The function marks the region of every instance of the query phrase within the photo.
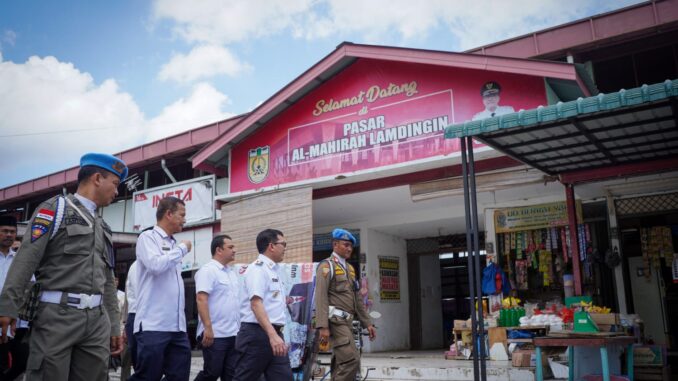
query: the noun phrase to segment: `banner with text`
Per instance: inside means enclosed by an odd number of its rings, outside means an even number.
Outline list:
[[[215,217],[214,197],[215,181],[215,176],[208,176],[177,183],[136,192],[133,194],[134,204],[134,231],[140,231],[156,224],[156,213],[158,204],[162,198],[171,196],[179,198],[185,203],[186,213],[186,226],[202,223],[214,221]]]
[[[445,126],[467,120],[484,118],[539,106],[546,103],[543,77],[372,60],[360,60],[355,63],[298,101],[234,147],[231,152],[230,191],[237,192],[331,176],[438,157],[459,151],[459,142],[455,139],[444,139]]]
[[[494,211],[495,233],[505,233],[548,228],[568,225],[568,215],[565,201],[528,206],[499,209]],[[582,222],[582,218],[581,201],[576,201],[577,224]]]
[[[380,281],[380,301],[385,302],[400,302],[399,266],[399,258],[391,256],[378,256]]]

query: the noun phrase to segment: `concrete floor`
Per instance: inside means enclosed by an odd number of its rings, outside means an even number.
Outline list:
[[[368,368],[369,370],[367,380],[374,381],[386,380],[393,381],[418,380],[433,381],[443,380],[456,381],[473,381],[473,362],[465,360],[445,360],[441,349],[434,351],[414,351],[367,353],[362,355],[362,373],[364,377]],[[510,361],[487,361],[487,381],[535,381],[534,368],[513,368]],[[190,380],[193,380],[202,368],[202,358],[197,351],[192,359]],[[318,356],[326,373],[329,369],[329,356]],[[120,371],[110,373],[110,381],[120,381]]]

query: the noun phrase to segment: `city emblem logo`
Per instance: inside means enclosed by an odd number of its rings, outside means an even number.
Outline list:
[[[261,183],[266,179],[269,172],[270,154],[270,149],[269,145],[264,147],[259,147],[249,150],[248,159],[248,177],[250,181],[255,184]]]

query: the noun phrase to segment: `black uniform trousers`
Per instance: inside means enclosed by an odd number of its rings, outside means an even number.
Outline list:
[[[268,336],[264,330],[257,323],[241,323],[240,329],[236,337],[237,363],[235,374],[233,381],[258,381],[263,373],[266,380],[285,381],[292,381],[293,377],[288,356],[274,356],[272,350]],[[281,329],[278,329],[278,334],[283,337]]]
[[[10,339],[7,343],[0,344],[0,381],[12,381],[25,372],[29,352],[28,341],[23,339],[29,330],[26,328],[17,328],[14,337]]]

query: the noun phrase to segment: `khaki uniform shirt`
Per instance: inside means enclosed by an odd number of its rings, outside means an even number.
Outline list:
[[[352,265],[348,264],[348,269],[344,269],[337,259],[332,256],[326,260],[323,260],[318,266],[316,272],[316,280],[315,293],[314,297],[316,306],[316,328],[329,328],[328,320],[329,306],[333,306],[354,316],[354,319],[359,320],[365,328],[372,324],[360,298],[358,291],[354,285],[356,280],[355,270]],[[331,266],[333,266],[333,276]]]
[[[44,202],[36,209],[23,240],[22,245],[11,267],[0,297],[0,316],[17,317],[19,308],[25,303],[25,292],[34,273],[43,290],[103,295],[103,305],[111,322],[111,336],[120,336],[120,326],[118,302],[114,283],[112,233],[109,227],[100,216],[93,217],[75,196],[68,195],[69,200],[82,212],[75,211],[69,203],[65,203],[64,215],[58,230],[52,235],[55,221],[62,216],[56,216],[57,196]],[[45,232],[35,231],[34,227],[40,225],[49,229]],[[40,217],[47,215],[44,211],[50,212],[54,218],[50,221]]]

